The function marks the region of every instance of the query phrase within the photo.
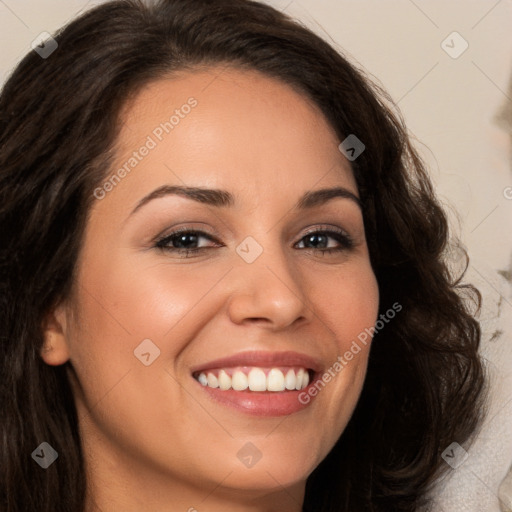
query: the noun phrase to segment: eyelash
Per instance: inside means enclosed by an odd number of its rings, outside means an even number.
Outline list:
[[[300,242],[307,237],[313,235],[327,235],[337,241],[340,245],[340,247],[320,249],[310,248],[300,249],[305,251],[319,252],[323,255],[334,255],[343,251],[350,250],[354,247],[354,243],[351,237],[345,231],[330,228],[328,229],[317,229],[309,231],[298,241]],[[189,234],[199,235],[200,237],[204,237],[216,242],[214,238],[204,231],[185,228],[181,228],[161,238],[156,241],[155,247],[167,252],[175,252],[179,254],[183,254],[183,258],[189,257],[189,254],[196,254],[204,250],[212,249],[210,247],[199,247],[190,249],[170,247],[167,245],[180,235]]]

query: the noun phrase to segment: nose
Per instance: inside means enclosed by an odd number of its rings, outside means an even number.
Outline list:
[[[264,249],[261,255],[252,263],[247,263],[243,260],[237,261],[236,267],[232,273],[233,285],[231,295],[228,301],[228,310],[231,321],[237,324],[257,323],[271,330],[279,330],[308,320],[312,314],[305,291],[301,286],[302,280],[299,271],[287,257],[282,249],[275,249],[270,250]]]

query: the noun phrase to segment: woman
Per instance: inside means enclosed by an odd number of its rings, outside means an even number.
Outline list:
[[[26,56],[5,85],[0,100],[2,348],[1,503],[5,511],[193,511],[410,511],[428,507],[431,487],[448,468],[445,450],[459,458],[482,418],[484,375],[478,352],[480,330],[468,303],[480,301],[478,291],[450,273],[443,255],[448,243],[447,221],[400,118],[387,104],[386,96],[324,41],[280,12],[262,4],[245,0],[162,0],[158,2],[107,1],[73,22],[39,50]]]

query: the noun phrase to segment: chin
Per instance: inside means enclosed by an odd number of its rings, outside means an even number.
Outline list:
[[[273,492],[299,484],[304,483],[309,476],[321,461],[325,455],[315,450],[311,437],[300,442],[290,442],[285,445],[278,440],[248,438],[243,442],[237,440],[237,445],[243,446],[237,453],[237,460],[229,467],[222,471],[216,472],[227,474],[232,471],[226,482],[229,487],[258,492]],[[284,436],[280,436],[282,442]]]

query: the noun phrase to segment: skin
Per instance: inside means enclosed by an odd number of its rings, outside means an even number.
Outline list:
[[[325,386],[307,408],[285,417],[257,417],[214,402],[191,376],[191,367],[246,350],[298,351],[317,358],[325,368],[331,367],[363,330],[375,324],[378,308],[378,287],[370,263],[361,210],[353,200],[338,197],[306,211],[293,209],[303,192],[339,186],[359,194],[349,162],[337,148],[340,141],[317,107],[289,86],[253,71],[212,68],[159,80],[145,86],[124,109],[115,162],[107,178],[143,144],[149,134],[192,96],[199,103],[104,199],[94,201],[86,229],[74,291],[48,318],[43,358],[49,366],[71,361],[70,377],[78,411],[89,486],[87,511],[255,511],[300,512],[307,478],[333,446],[345,428],[359,397],[366,372],[369,343]],[[236,198],[235,207],[214,207],[172,194],[153,200],[129,215],[141,199],[162,185],[199,186],[229,190]],[[214,239],[199,238],[198,245],[211,248],[187,258],[154,247],[156,238],[182,226],[207,231]],[[354,248],[324,255],[304,238],[309,227],[319,230],[327,226],[344,230],[354,239]],[[160,356],[146,367],[133,354],[143,339],[151,339],[160,350]],[[250,265],[234,250],[249,235],[264,249]],[[246,468],[236,453],[250,441],[263,456],[252,468]],[[339,247],[337,240],[328,238],[328,247]]]

